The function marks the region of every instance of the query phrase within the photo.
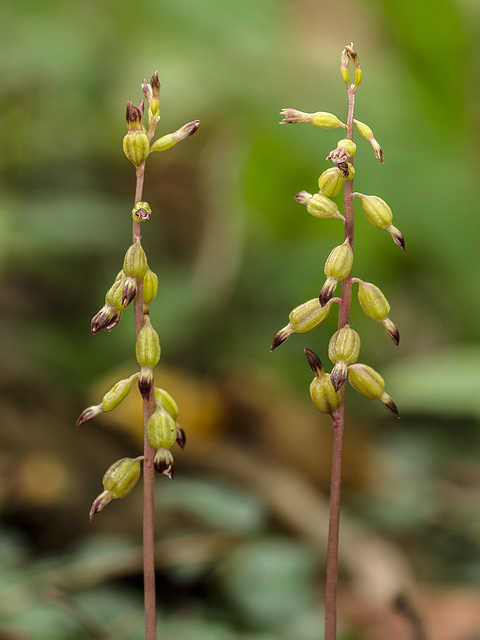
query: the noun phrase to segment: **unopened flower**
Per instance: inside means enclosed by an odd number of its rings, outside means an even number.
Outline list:
[[[340,127],[346,128],[346,125],[341,122],[334,114],[327,112],[306,113],[292,108],[282,109],[280,114],[284,119],[279,123],[282,124],[309,123],[320,128],[329,129]]]
[[[159,152],[167,150],[171,148],[188,137],[195,133],[200,125],[199,119],[186,124],[175,132],[163,136],[154,142],[151,147],[150,152]]]
[[[315,376],[310,386],[310,394],[313,402],[320,412],[333,415],[340,404],[341,400],[340,392],[336,391],[333,386],[330,379],[330,375],[326,373],[320,360],[314,352],[306,348],[305,351],[309,365]]]
[[[337,392],[344,384],[347,376],[347,369],[349,365],[354,364],[357,360],[359,355],[361,343],[359,334],[348,325],[334,332],[334,334],[329,341],[328,354],[331,361],[335,365],[331,373],[331,382]]]
[[[368,220],[374,227],[387,230],[390,234],[394,242],[405,252],[405,244],[403,236],[399,230],[392,225],[393,215],[391,209],[385,201],[377,196],[370,196],[355,192],[353,196],[357,196],[361,198],[363,209]]]
[[[399,418],[399,414],[396,405],[390,396],[384,392],[385,383],[381,375],[370,366],[359,363],[348,366],[348,370],[349,382],[356,390],[368,399],[379,399],[389,411],[395,414]]]
[[[154,458],[154,467],[157,472],[161,474],[165,475],[171,479],[173,479],[174,475],[174,461],[173,456],[170,449],[165,448],[161,448],[156,451]]]
[[[360,303],[366,315],[377,322],[381,322],[385,327],[396,347],[399,343],[399,333],[397,328],[388,317],[390,309],[390,305],[381,290],[371,283],[365,282],[358,278],[352,278],[352,281],[359,283],[358,298]]]
[[[323,307],[333,295],[338,283],[349,275],[353,264],[353,252],[347,238],[343,244],[336,247],[332,250],[325,263],[324,272],[327,278],[319,294],[319,301]]]
[[[371,128],[366,124],[354,119],[354,121],[360,134],[367,140],[369,141],[372,146],[375,156],[381,163],[385,163],[385,159],[383,151],[381,147],[377,141],[374,137]]]
[[[111,465],[103,477],[103,485],[105,490],[98,496],[93,503],[90,511],[89,518],[91,520],[94,514],[100,511],[113,499],[123,498],[131,492],[135,486],[139,478],[141,470],[140,461],[142,457],[134,459],[128,458],[122,458]]]
[[[274,339],[270,350],[272,351],[285,341],[292,333],[305,333],[311,331],[322,323],[328,316],[333,302],[340,299],[330,299],[325,306],[321,306],[318,298],[314,298],[298,306],[292,310],[289,316],[289,324],[278,332]]]

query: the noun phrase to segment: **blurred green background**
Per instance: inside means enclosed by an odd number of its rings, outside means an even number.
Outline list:
[[[480,638],[480,366],[478,237],[480,5],[472,0],[403,1],[245,0],[241,3],[212,0],[4,1],[0,8],[0,126],[1,408],[0,451],[0,639],[142,638],[140,488],[87,524],[89,505],[100,491],[103,472],[114,459],[141,451],[136,402],[75,432],[74,422],[85,406],[97,403],[113,381],[135,370],[133,318],[129,309],[113,333],[91,336],[88,326],[121,264],[130,239],[135,172],[122,153],[125,101],[142,99],[141,82],[158,69],[162,86],[160,136],[198,118],[202,126],[193,138],[148,160],[144,195],[155,213],[142,232],[150,265],[159,277],[159,295],[150,312],[164,350],[157,378],[177,399],[189,443],[184,453],[176,452],[176,481],[158,478],[157,554],[160,622],[164,638],[253,640],[322,638],[324,568],[331,439],[331,422],[316,412],[307,394],[311,376],[302,351],[308,346],[327,362],[326,344],[335,327],[335,314],[313,334],[295,335],[271,355],[269,344],[294,307],[317,294],[323,282],[323,260],[341,239],[341,224],[313,219],[292,197],[302,189],[313,192],[329,151],[344,134],[303,125],[278,127],[282,107],[329,111],[346,120],[346,93],[339,71],[340,52],[353,40],[365,75],[357,94],[356,117],[371,126],[386,155],[385,166],[376,162],[368,142],[357,138],[355,190],[386,199],[407,242],[404,256],[387,233],[368,226],[358,202],[354,275],[379,285],[388,298],[402,338],[397,352],[382,327],[365,318],[354,299],[351,324],[362,334],[362,360],[380,370],[403,418],[399,423],[379,404],[350,394],[345,449],[339,631],[341,639],[411,638],[414,615],[391,603],[403,592],[419,613],[430,638]]]

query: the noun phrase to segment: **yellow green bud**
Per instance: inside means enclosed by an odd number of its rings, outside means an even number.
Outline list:
[[[139,168],[149,155],[150,147],[147,135],[145,133],[136,131],[134,132],[130,132],[126,134],[123,140],[123,149],[126,156],[135,166],[137,168]]]
[[[145,202],[137,202],[132,210],[132,216],[134,220],[139,221],[146,221],[150,219],[152,212],[151,208],[148,202]]]
[[[360,134],[368,141],[369,141],[372,146],[375,156],[380,162],[384,163],[385,159],[383,151],[381,147],[374,137],[371,128],[366,124],[354,119],[354,121]]]
[[[159,111],[159,99],[160,83],[158,77],[158,72],[156,71],[152,77],[148,85],[144,79],[142,87],[144,93],[145,99],[147,99],[149,105],[148,116],[148,120],[150,124],[154,118],[157,122],[160,118]]]
[[[123,300],[123,290],[125,283],[125,277],[115,280],[115,281],[106,294],[105,299],[105,303],[119,311],[123,311],[125,307]]]
[[[132,276],[138,279],[142,279],[147,271],[147,260],[146,255],[139,240],[131,245],[127,251],[124,259],[123,270],[126,276]]]
[[[357,196],[361,198],[363,209],[368,220],[374,227],[387,230],[390,234],[394,242],[405,252],[405,243],[402,233],[392,224],[393,216],[392,211],[386,202],[382,199],[376,196],[369,196],[356,192],[352,196]]]
[[[104,395],[100,404],[103,411],[110,411],[116,408],[125,398],[129,393],[131,389],[133,381],[138,377],[138,372],[126,379],[123,379],[119,381]]]
[[[295,109],[288,108],[281,111],[281,115],[284,119],[279,123],[282,124],[309,123],[321,128],[329,129],[339,127],[347,127],[335,115],[327,112],[306,113]]]
[[[320,360],[314,352],[306,348],[305,351],[310,367],[316,376],[310,384],[310,394],[313,402],[320,412],[333,415],[333,414],[340,404],[341,400],[341,394],[335,390],[330,380],[330,375],[326,373]]]
[[[173,479],[174,475],[174,461],[173,456],[170,449],[165,448],[161,448],[156,451],[154,458],[154,467],[157,472],[161,474],[165,475],[171,479]]]
[[[356,144],[352,141],[354,140],[347,139],[343,139],[337,142],[337,148],[343,149],[350,157],[353,157],[356,151]]]
[[[94,514],[100,511],[113,499],[123,498],[131,492],[135,486],[139,478],[141,470],[140,458],[135,459],[127,458],[122,458],[111,465],[103,477],[103,485],[105,490],[96,498],[91,507],[89,518],[91,520]]]
[[[334,333],[329,342],[328,354],[331,361],[335,365],[331,373],[331,381],[336,391],[340,389],[345,382],[347,374],[347,367],[355,362],[358,358],[361,344],[359,334],[347,325]]]
[[[137,337],[136,346],[136,358],[138,363],[143,367],[148,367],[153,368],[158,362],[160,360],[161,350],[159,339],[157,332],[153,328],[149,316],[145,316],[145,322]]]
[[[336,204],[325,195],[321,193],[317,193],[311,197],[307,205],[307,211],[315,217],[322,219],[329,219],[336,218],[344,221],[344,217],[340,212]]]
[[[143,314],[149,314],[150,303],[154,300],[157,295],[158,285],[158,278],[156,274],[147,266],[147,270],[144,276],[143,285]]]
[[[339,301],[339,299],[330,299],[325,306],[321,306],[318,297],[300,305],[293,309],[289,316],[289,324],[277,333],[273,341],[270,351],[272,351],[285,341],[292,333],[305,333],[311,331],[322,323],[328,316],[331,308],[331,304],[335,301]]]
[[[342,52],[341,57],[341,65],[340,70],[341,74],[346,86],[347,86],[348,89],[349,83],[349,71],[348,67],[349,63],[349,59],[346,51],[345,48]]]
[[[342,53],[341,58],[341,70],[342,76],[348,88],[349,75],[348,77],[348,66],[349,60],[353,62],[354,68],[354,86],[358,87],[362,80],[362,70],[359,64],[358,56],[356,52],[353,47],[353,43],[346,46]]]
[[[155,410],[148,420],[146,426],[146,436],[149,443],[154,449],[165,448],[170,449],[176,441],[177,436],[175,420],[172,417],[161,405],[157,405]]]
[[[351,271],[353,263],[353,253],[348,239],[346,239],[343,244],[336,247],[332,250],[325,263],[324,272],[327,278],[320,292],[319,299],[323,307],[332,296],[339,281],[347,277]]]
[[[186,124],[178,130],[170,134],[165,135],[155,141],[150,148],[150,152],[158,151],[159,152],[167,150],[171,148],[179,142],[194,134],[197,130],[200,124],[200,121],[196,120]]]
[[[359,283],[358,298],[361,306],[367,316],[374,320],[383,324],[397,347],[400,339],[398,330],[393,323],[389,320],[388,316],[390,309],[389,303],[380,289],[371,283],[365,282],[358,278],[352,278],[352,281]]]
[[[332,167],[323,172],[318,179],[318,185],[320,190],[323,195],[329,198],[336,197],[339,193],[343,185],[345,180],[341,171],[336,167]]]
[[[178,405],[170,394],[165,390],[156,386],[154,391],[155,395],[155,399],[156,403],[160,404],[170,415],[175,421],[179,412]]]
[[[389,411],[395,414],[398,418],[400,417],[396,406],[390,396],[384,392],[385,383],[381,375],[370,366],[359,363],[348,366],[348,375],[350,384],[360,393],[369,399],[379,399]]]

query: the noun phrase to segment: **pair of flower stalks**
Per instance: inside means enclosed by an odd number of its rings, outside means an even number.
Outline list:
[[[340,127],[347,129],[347,138],[340,140],[335,148],[325,158],[335,165],[323,172],[318,179],[319,191],[314,195],[303,190],[295,196],[296,201],[306,205],[308,213],[321,220],[340,219],[345,227],[345,238],[343,243],[333,249],[325,262],[324,271],[326,278],[318,296],[298,306],[289,314],[289,324],[276,334],[271,347],[271,352],[285,341],[292,333],[303,333],[310,332],[324,322],[335,303],[344,304],[343,298],[333,297],[339,282],[349,279],[358,285],[358,299],[363,310],[368,317],[384,326],[396,346],[399,342],[399,332],[389,317],[390,305],[382,292],[376,285],[351,276],[354,256],[353,251],[353,207],[351,225],[347,231],[346,216],[342,215],[332,198],[336,197],[347,182],[353,180],[355,173],[352,160],[357,148],[352,138],[353,121],[362,137],[371,143],[375,155],[380,162],[384,163],[384,155],[369,126],[353,118],[353,106],[349,127],[329,112],[304,113],[295,109],[284,109],[281,113],[283,119],[279,124],[309,123],[324,130]],[[319,410],[335,417],[335,413],[341,402],[341,390],[348,376],[350,384],[360,393],[370,399],[379,399],[387,409],[399,417],[395,403],[384,391],[384,381],[380,374],[368,365],[357,363],[361,343],[359,334],[348,324],[348,308],[347,322],[336,331],[329,341],[328,356],[334,366],[330,374],[325,371],[321,361],[313,351],[305,349],[308,362],[315,376],[310,386],[311,399]],[[360,197],[365,216],[374,228],[387,230],[396,244],[404,251],[405,247],[403,235],[392,223],[392,211],[385,201],[376,196],[351,191],[351,197]],[[342,53],[341,73],[348,90],[353,96],[363,77],[356,52],[350,44]],[[349,87],[349,61],[354,65],[354,83]]]
[[[98,405],[89,407],[83,411],[76,423],[77,428],[101,413],[115,409],[130,392],[135,380],[144,402],[149,402],[152,391],[154,395],[154,408],[145,424],[145,434],[148,442],[156,451],[154,458],[154,468],[160,473],[173,479],[174,467],[171,449],[175,442],[183,449],[185,442],[185,433],[177,421],[178,406],[168,392],[154,385],[154,368],[160,360],[161,350],[158,334],[153,328],[149,316],[150,305],[157,295],[158,279],[155,273],[149,268],[145,252],[141,244],[140,224],[148,220],[152,213],[149,204],[141,200],[145,163],[151,152],[167,150],[194,133],[200,125],[199,121],[190,122],[175,132],[161,137],[152,143],[156,127],[160,119],[159,110],[160,82],[156,71],[148,85],[144,80],[142,86],[144,98],[137,107],[128,100],[126,111],[127,133],[123,141],[124,153],[136,168],[137,182],[135,206],[132,211],[133,225],[133,243],[126,252],[122,269],[107,292],[104,305],[91,321],[91,330],[94,335],[104,329],[111,331],[120,321],[123,311],[136,300],[140,305],[135,352],[140,371],[125,379],[118,381],[104,396]],[[104,475],[103,481],[104,491],[94,500],[90,513],[90,519],[113,499],[124,497],[130,493],[138,481],[144,456],[133,458],[123,458],[113,463]],[[143,124],[145,99],[148,103],[148,131]],[[137,326],[137,307],[135,320]]]

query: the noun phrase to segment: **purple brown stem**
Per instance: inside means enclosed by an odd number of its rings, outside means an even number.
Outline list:
[[[336,640],[337,603],[338,563],[341,485],[346,398],[346,387],[344,383],[341,389],[341,404],[335,412],[333,422],[334,429],[331,478],[329,524],[327,551],[326,585],[325,604],[325,640]],[[345,240],[348,239],[353,250],[354,242],[353,187],[353,180],[346,180],[344,190],[345,230]],[[338,330],[349,323],[352,293],[352,282],[351,273],[342,282],[342,293],[339,311]],[[352,85],[348,90],[348,101],[347,138],[353,139],[353,124],[355,93],[356,87]],[[348,160],[352,163],[352,157]]]
[[[143,399],[144,451],[143,474],[143,555],[144,589],[145,627],[145,640],[156,640],[157,636],[155,574],[154,543],[154,483],[155,473],[153,462],[155,451],[148,442],[145,433],[145,425],[155,409],[154,393],[150,392],[148,399]],[[134,305],[134,313],[135,329],[137,337],[144,324],[143,303],[143,279],[138,281],[137,292]],[[145,163],[137,170],[136,181],[135,203],[142,201]],[[140,229],[141,221],[133,220],[133,242],[140,241],[141,237]]]

